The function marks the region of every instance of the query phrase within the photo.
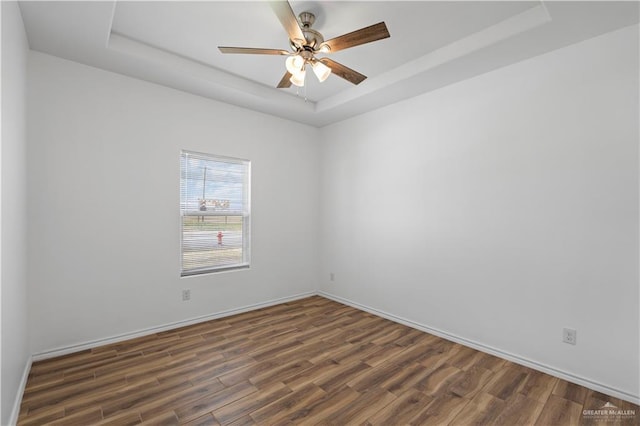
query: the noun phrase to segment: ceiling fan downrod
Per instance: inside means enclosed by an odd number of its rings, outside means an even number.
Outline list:
[[[322,34],[316,30],[311,28],[316,19],[314,14],[310,12],[301,12],[298,17],[301,28],[300,28],[305,38],[305,43],[301,46],[297,45],[293,40],[289,40],[291,48],[295,51],[299,52],[304,50],[314,53],[321,51],[325,53],[329,51],[328,46],[325,45],[321,46],[324,42],[324,38]],[[325,50],[321,48],[327,46]]]

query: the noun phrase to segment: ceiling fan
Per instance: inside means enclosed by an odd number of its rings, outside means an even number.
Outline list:
[[[298,21],[288,1],[269,1],[270,5],[288,34],[291,51],[279,49],[236,47],[218,47],[221,52],[227,54],[255,54],[288,56],[285,62],[287,71],[278,84],[277,88],[288,88],[293,84],[300,87],[304,86],[304,81],[307,67],[310,66],[320,82],[325,81],[332,72],[338,76],[356,85],[365,80],[366,76],[337,62],[325,57],[317,58],[316,54],[322,53],[327,54],[390,37],[388,30],[384,21],[325,41],[323,35],[311,27],[315,20],[315,16],[309,12],[300,12]]]

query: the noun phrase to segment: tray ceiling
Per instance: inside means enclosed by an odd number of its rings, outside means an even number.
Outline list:
[[[216,46],[238,46],[289,49],[287,35],[267,3],[243,1],[224,2],[218,1],[179,2],[163,1],[128,2],[44,2],[30,1],[20,3],[29,42],[32,49],[225,102],[317,126],[325,125],[592,37],[638,22],[638,2],[558,2],[518,1],[512,2],[382,1],[326,2],[290,1],[294,12],[310,11],[318,17],[313,27],[328,39],[385,20],[391,36],[387,39],[326,55],[368,76],[360,85],[354,86],[334,75],[321,84],[309,72],[304,88],[275,89],[284,72],[284,57],[260,55],[222,55]]]

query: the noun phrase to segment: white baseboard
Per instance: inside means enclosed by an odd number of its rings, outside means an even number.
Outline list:
[[[312,291],[291,296],[271,300],[215,313],[162,325],[139,330],[105,338],[98,339],[63,347],[53,349],[33,354],[32,358],[33,362],[94,348],[100,346],[116,343],[131,339],[190,325],[234,315],[275,305],[317,295],[317,292]]]
[[[17,424],[21,406],[22,400],[28,379],[29,374],[33,360],[33,357],[30,356],[27,360],[19,386],[16,395],[9,420],[9,425],[14,426]]]
[[[507,360],[542,372],[588,388],[608,395],[616,397],[635,404],[640,404],[640,397],[629,393],[594,381],[583,377],[578,376],[532,360],[474,341],[397,316],[323,291],[318,291],[318,295],[353,307],[390,320],[448,340]]]

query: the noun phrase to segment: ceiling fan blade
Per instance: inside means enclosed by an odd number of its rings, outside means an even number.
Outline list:
[[[305,37],[300,27],[297,19],[288,1],[270,1],[270,6],[280,21],[289,36],[289,39],[299,46],[303,46],[306,42]]]
[[[384,22],[378,23],[326,41],[321,45],[327,45],[332,53],[352,47],[391,37]]]
[[[292,83],[291,83],[290,79],[292,75],[292,74],[287,71],[280,81],[277,86],[277,88],[286,88],[290,87]]]
[[[360,84],[363,81],[368,77],[337,62],[332,60],[328,58],[323,58],[318,60],[331,69],[333,73],[342,78],[356,85]]]
[[[219,50],[223,53],[228,54],[254,54],[277,55],[288,55],[291,53],[287,51],[279,49],[254,48],[240,47],[228,47],[218,46]]]

